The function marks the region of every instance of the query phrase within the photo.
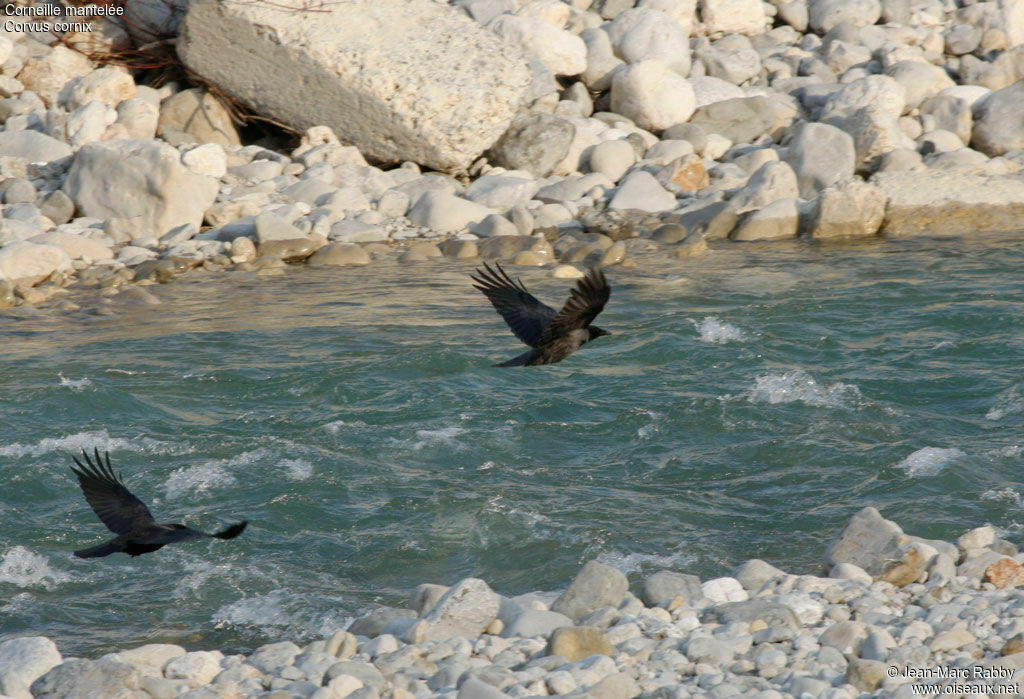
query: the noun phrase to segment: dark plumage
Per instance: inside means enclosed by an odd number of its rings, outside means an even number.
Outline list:
[[[579,279],[562,309],[557,312],[530,294],[519,279],[513,280],[497,262],[492,270],[486,262],[473,278],[476,287],[488,298],[509,326],[517,338],[532,349],[508,361],[495,365],[501,367],[552,364],[563,360],[585,343],[610,332],[590,324],[602,310],[610,297],[610,288],[602,270],[592,268],[585,277]]]
[[[221,539],[233,539],[245,529],[247,522],[243,521],[212,534],[192,529],[181,524],[160,524],[156,522],[145,504],[131,493],[111,468],[109,454],[105,453],[106,463],[100,457],[98,449],[94,449],[95,464],[83,449],[84,465],[72,456],[79,469],[72,467],[87,501],[99,518],[117,537],[103,544],[74,552],[75,556],[82,558],[102,557],[117,552],[124,552],[133,557],[157,550],[168,544],[200,538],[213,537]]]

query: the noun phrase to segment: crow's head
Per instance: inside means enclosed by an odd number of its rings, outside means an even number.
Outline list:
[[[611,335],[612,333],[596,326],[588,326],[589,335],[589,339],[593,340],[601,336],[607,335]]]

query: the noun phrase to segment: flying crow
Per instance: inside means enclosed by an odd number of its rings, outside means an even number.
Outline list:
[[[95,465],[84,449],[83,454],[86,466],[73,457],[78,469],[72,467],[87,501],[99,518],[117,537],[106,543],[74,552],[75,556],[82,558],[102,557],[117,552],[124,552],[134,557],[157,550],[168,544],[206,537],[225,539],[235,538],[245,529],[247,522],[243,521],[212,534],[192,529],[181,524],[157,524],[146,505],[132,494],[114,473],[111,467],[108,452],[105,465],[95,448]]]
[[[496,365],[500,367],[552,364],[563,360],[585,343],[610,332],[590,324],[602,310],[609,298],[610,288],[602,271],[598,269],[591,269],[586,276],[580,279],[561,311],[557,312],[530,294],[518,278],[514,282],[497,261],[494,270],[486,262],[473,278],[476,287],[488,298],[519,340],[533,349],[507,361]]]

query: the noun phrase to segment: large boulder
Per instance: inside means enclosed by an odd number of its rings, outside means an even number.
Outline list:
[[[696,107],[696,99],[692,88],[686,79],[657,59],[648,59],[619,70],[613,77],[611,95],[611,107],[615,112],[631,119],[642,128],[659,131],[688,120]]]
[[[912,178],[901,172],[879,172],[870,181],[880,189],[886,199],[885,217],[881,229],[886,234],[896,236],[923,235],[941,236],[970,234],[976,232],[1008,232],[1024,230],[1024,174],[993,176],[955,171],[929,171],[914,173]]]
[[[164,100],[160,106],[158,132],[169,142],[187,141],[191,140],[200,143],[215,143],[223,145],[240,145],[241,141],[227,110],[214,96],[196,88],[182,91]]]
[[[474,578],[467,578],[452,586],[438,601],[432,609],[422,617],[427,626],[426,635],[427,640],[443,640],[454,637],[474,639],[478,636],[497,618],[500,606],[499,596],[491,590],[484,581]]]
[[[190,5],[177,48],[184,65],[257,111],[299,129],[325,124],[369,157],[382,161],[410,160],[442,171],[464,170],[507,129],[531,81],[530,72],[520,54],[456,9],[430,0],[360,0],[325,4],[312,17],[302,0],[261,3],[198,0]]]
[[[182,164],[180,154],[169,145],[153,141],[131,140],[117,140],[86,144],[76,155],[63,188],[75,203],[81,215],[107,220],[113,218],[136,219],[141,229],[136,237],[148,235],[160,236],[173,228],[184,224],[201,225],[205,211],[213,204],[218,190],[218,181],[211,176],[196,174]]]
[[[807,234],[816,239],[833,238],[865,237],[876,235],[883,220],[885,209],[885,197],[879,189],[872,184],[856,179],[842,184],[824,189],[814,201],[807,226]]]
[[[847,181],[853,176],[855,163],[855,148],[853,138],[842,130],[827,124],[812,122],[806,122],[795,129],[789,144],[786,160],[796,173],[800,196],[804,198],[814,197],[815,193],[827,187]]]
[[[628,590],[628,582],[624,574],[612,567],[590,560],[581,570],[569,587],[550,606],[551,611],[558,612],[578,621],[595,609],[608,606],[618,607]]]

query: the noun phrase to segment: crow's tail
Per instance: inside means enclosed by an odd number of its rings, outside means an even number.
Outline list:
[[[213,534],[211,536],[221,539],[232,539],[238,536],[247,527],[247,521],[242,521],[242,522],[232,525],[221,531]]]
[[[75,556],[81,558],[87,558],[104,557],[113,553],[125,550],[116,540],[113,540],[90,548],[74,551]]]

